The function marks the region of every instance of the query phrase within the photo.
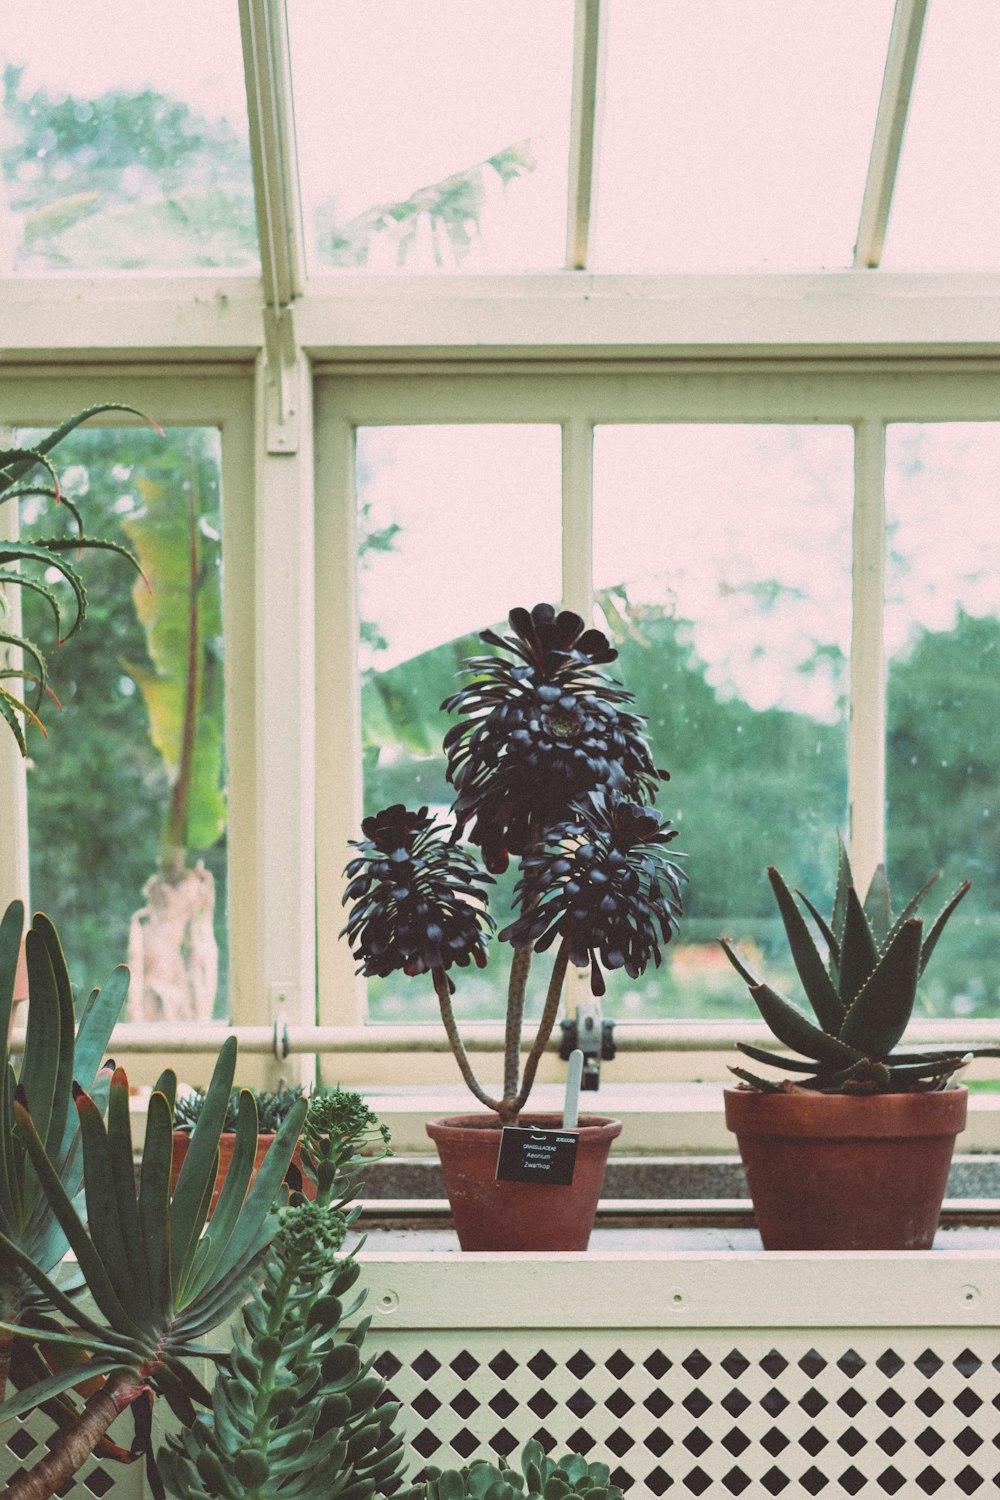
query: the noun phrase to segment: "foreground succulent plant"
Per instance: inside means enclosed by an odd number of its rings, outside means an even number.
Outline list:
[[[729,959],[747,983],[759,1011],[778,1040],[801,1056],[786,1057],[743,1043],[736,1044],[749,1058],[791,1071],[800,1087],[835,1093],[901,1092],[944,1088],[950,1076],[974,1056],[1000,1056],[1000,1048],[895,1051],[910,1021],[920,978],[951,915],[971,886],[965,880],[944,905],[924,937],[924,921],[915,914],[939,875],[932,876],[895,916],[884,866],[878,866],[863,903],[858,896],[845,847],[840,840],[835,902],[828,921],[802,892],[792,893],[775,867],[768,870],[795,966],[816,1020],[764,983],[727,938],[719,940]],[[784,1086],[741,1068],[731,1069],[737,1076],[759,1090],[776,1091]],[[796,897],[817,925],[826,946],[825,959],[816,944]]]
[[[345,900],[354,904],[344,931],[365,976],[431,974],[450,1045],[472,1094],[511,1125],[524,1107],[554,1026],[568,964],[589,968],[593,994],[605,993],[604,970],[622,969],[635,978],[672,938],[680,915],[680,869],[664,852],[676,831],[648,805],[667,773],[656,768],[642,731],[646,721],[629,709],[633,695],[601,669],[618,656],[606,637],[573,613],[542,604],[510,611],[511,636],[483,630],[481,638],[504,654],[468,658],[463,667],[467,682],[441,706],[462,716],[445,737],[449,779],[456,789],[453,830],[435,824],[424,807],[415,812],[397,804],[365,819],[347,870]],[[485,966],[492,923],[485,889],[513,856],[520,857],[516,918],[498,936],[514,948],[508,985],[502,1095],[492,1097],[475,1078],[457,1027],[452,1003],[455,967]],[[521,1072],[520,1043],[532,954],[558,941],[534,1042]],[[464,835],[480,847],[487,874],[457,841]]]
[[[588,1462],[578,1454],[569,1454],[557,1459],[547,1456],[538,1441],[532,1440],[522,1450],[519,1472],[501,1460],[499,1466],[483,1459],[457,1470],[426,1469],[424,1480],[399,1495],[398,1500],[473,1500],[623,1500],[621,1488],[611,1482],[609,1466],[598,1462]]]

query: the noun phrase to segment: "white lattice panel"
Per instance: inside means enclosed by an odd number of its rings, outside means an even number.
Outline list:
[[[68,1496],[75,1500],[143,1500],[145,1493],[142,1463],[124,1465],[108,1460],[89,1460],[75,1477],[58,1491],[59,1496]],[[6,1484],[45,1456],[47,1442],[54,1431],[53,1425],[43,1414],[35,1413],[24,1421],[11,1421],[0,1427],[0,1481]],[[131,1439],[131,1426],[126,1417],[124,1425],[119,1418],[116,1428],[122,1428],[117,1440],[127,1447]]]

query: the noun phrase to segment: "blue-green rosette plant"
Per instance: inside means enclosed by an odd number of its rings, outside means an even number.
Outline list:
[[[471,1093],[508,1125],[524,1107],[556,1019],[568,964],[589,968],[592,992],[604,994],[603,970],[623,969],[636,978],[651,961],[658,966],[679,920],[681,869],[665,852],[677,833],[650,805],[667,773],[655,767],[631,693],[602,669],[618,656],[605,635],[572,613],[543,604],[511,611],[509,637],[487,630],[480,637],[503,654],[470,657],[462,667],[466,682],[441,705],[460,717],[444,738],[448,778],[455,788],[452,828],[434,822],[425,807],[413,812],[398,803],[365,820],[347,871],[345,902],[353,903],[345,932],[365,976],[431,974],[450,1045]],[[515,918],[497,936],[514,948],[508,984],[503,1092],[498,1099],[485,1092],[472,1071],[452,1010],[455,967],[485,966],[494,922],[487,908],[487,888],[513,857],[519,860]],[[521,1074],[520,1047],[532,953],[555,946],[555,953],[538,1028]],[[485,872],[459,840],[464,836],[481,851]]]

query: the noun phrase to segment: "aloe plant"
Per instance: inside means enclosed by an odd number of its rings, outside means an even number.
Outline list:
[[[13,1103],[16,1135],[86,1280],[98,1316],[85,1312],[7,1233],[0,1233],[0,1250],[44,1296],[63,1323],[47,1320],[45,1326],[2,1320],[0,1329],[56,1356],[54,1372],[0,1404],[0,1420],[21,1415],[81,1384],[81,1354],[88,1383],[99,1382],[76,1420],[59,1434],[50,1453],[3,1491],[0,1500],[47,1500],[79,1467],[121,1412],[131,1408],[137,1429],[133,1454],[150,1454],[150,1407],[159,1394],[185,1426],[194,1422],[197,1405],[209,1406],[212,1398],[191,1367],[196,1360],[225,1360],[227,1351],[204,1347],[203,1337],[230,1318],[247,1296],[278,1224],[272,1209],[302,1127],[306,1106],[302,1100],[287,1117],[248,1192],[257,1139],[256,1106],[248,1091],[241,1097],[232,1164],[208,1233],[204,1231],[218,1163],[218,1143],[235,1070],[236,1040],[223,1042],[202,1114],[171,1198],[172,1113],[177,1078],[167,1069],[151,1095],[139,1185],[135,1188],[127,1076],[116,1068],[110,1082],[107,1127],[92,1096],[75,1084],[73,1089],[81,1133],[87,1226],[82,1220],[45,1145],[52,1133],[22,1078]]]
[[[578,1454],[569,1454],[557,1459],[547,1456],[537,1440],[531,1440],[522,1449],[519,1472],[501,1460],[498,1466],[486,1460],[477,1460],[458,1470],[442,1470],[429,1466],[422,1481],[399,1496],[398,1500],[534,1500],[623,1500],[622,1490],[611,1482],[609,1466],[599,1462],[588,1462]]]
[[[971,886],[964,880],[942,908],[926,934],[917,910],[939,876],[935,873],[895,915],[884,865],[878,865],[864,900],[859,899],[845,846],[839,839],[837,886],[832,914],[828,921],[801,891],[792,892],[774,866],[768,872],[796,969],[815,1019],[760,978],[727,938],[719,940],[729,959],[748,986],[758,1009],[777,1040],[801,1056],[784,1056],[744,1043],[737,1044],[742,1052],[755,1061],[783,1067],[803,1087],[834,1093],[901,1092],[941,1088],[973,1056],[1000,1056],[998,1048],[896,1051],[912,1015],[919,981],[952,914]],[[741,1068],[731,1069],[740,1079],[762,1091],[775,1091],[785,1086]],[[825,944],[825,958],[813,937],[805,913],[811,916]]]
[[[48,499],[61,506],[73,522],[69,535],[32,536],[0,541],[0,612],[5,615],[9,609],[8,588],[18,586],[39,595],[51,607],[57,646],[74,634],[85,619],[87,602],[83,578],[69,558],[75,552],[98,549],[121,554],[142,574],[135,554],[119,543],[86,535],[79,507],[61,492],[58,475],[50,454],[72,431],[91,418],[112,411],[144,417],[133,408],[119,403],[103,403],[80,412],[30,445],[0,450],[0,503]],[[19,714],[43,731],[37,713],[48,687],[48,662],[42,647],[7,625],[0,629],[0,645],[9,653],[0,666],[0,714],[11,730],[23,756],[28,752]],[[72,608],[67,613],[57,591],[46,580],[51,568],[69,585]],[[5,684],[16,679],[28,685],[18,696]],[[22,661],[10,660],[10,651],[21,655]]]

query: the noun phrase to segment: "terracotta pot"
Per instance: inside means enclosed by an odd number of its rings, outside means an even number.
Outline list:
[[[456,1230],[462,1250],[549,1251],[586,1251],[602,1186],[611,1141],[621,1132],[621,1121],[599,1116],[580,1116],[579,1140],[572,1184],[565,1186],[499,1181],[495,1177],[502,1132],[496,1115],[472,1114],[427,1121],[426,1131],[437,1146]],[[561,1129],[560,1115],[522,1114],[517,1125],[545,1129]]]
[[[770,1094],[739,1088],[725,1089],[725,1122],[736,1134],[762,1241],[767,1250],[929,1250],[939,1221],[956,1136],[965,1126],[968,1090],[963,1085],[942,1091],[853,1096],[806,1093]]]
[[[214,1211],[226,1179],[235,1144],[235,1133],[227,1132],[220,1136],[219,1150],[220,1158],[218,1172],[209,1211],[209,1217]],[[176,1185],[182,1165],[190,1144],[190,1131],[175,1131],[172,1138],[171,1195]],[[275,1137],[273,1133],[259,1134],[254,1166],[250,1180],[252,1184],[267,1152]],[[309,1198],[315,1198],[315,1184],[303,1173],[302,1192]],[[291,1160],[301,1169],[301,1159],[298,1145]]]

